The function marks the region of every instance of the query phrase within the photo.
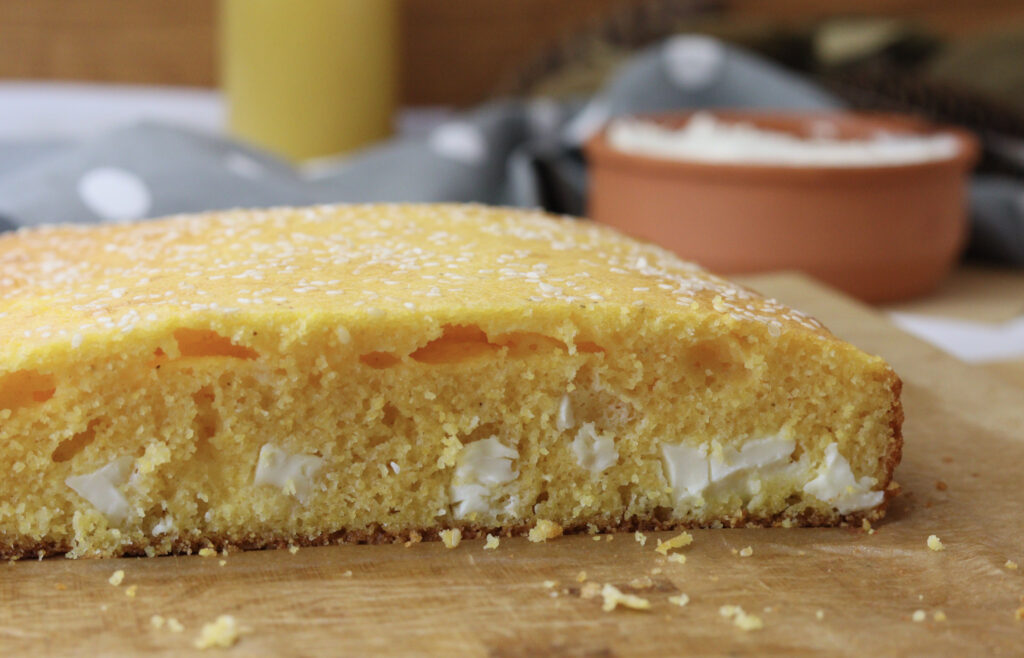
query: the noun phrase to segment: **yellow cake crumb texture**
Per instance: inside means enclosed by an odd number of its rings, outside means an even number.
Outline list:
[[[125,577],[125,573],[124,570],[118,569],[107,579],[109,583],[114,586],[119,586],[123,581]]]
[[[486,536],[486,542],[485,540],[484,550],[495,550],[499,547],[500,543],[500,538],[496,536],[489,533]]]
[[[926,612],[920,609],[913,612],[912,617],[913,622],[921,622],[925,621],[926,617]]]
[[[1004,565],[1005,568],[1009,570],[1014,570],[1018,569],[1018,564],[1015,562],[1011,560],[1007,559],[1007,560]]]
[[[935,551],[941,551],[945,549],[944,545],[940,538],[936,535],[932,534],[927,539],[927,545],[930,550]]]
[[[125,589],[125,595],[130,598],[135,598],[137,594],[138,588],[138,584],[132,584]]]
[[[642,546],[646,546],[647,536],[643,532],[639,531],[634,531],[634,540]]]
[[[198,553],[199,556],[204,558],[216,556],[218,552],[214,549],[209,547],[204,547],[199,550]]]
[[[758,616],[745,612],[742,607],[733,605],[725,605],[720,607],[719,612],[721,616],[731,620],[735,626],[744,631],[749,631],[760,630],[764,628],[763,620]]]
[[[668,599],[669,603],[680,607],[684,607],[690,602],[690,598],[686,593],[682,593],[678,595],[669,596]]]
[[[668,561],[673,563],[684,564],[687,562],[687,555],[680,553],[672,553],[667,556]]]
[[[451,549],[456,547],[460,544],[462,537],[462,533],[460,529],[456,528],[454,529],[447,529],[440,531],[440,537],[445,547]]]
[[[753,555],[753,548],[750,546],[746,546],[738,552],[741,557],[749,557]]]
[[[606,584],[601,588],[600,592],[603,599],[602,610],[606,612],[610,612],[620,606],[626,608],[634,610],[650,610],[651,604],[649,600],[632,594],[626,594],[612,584]]]
[[[204,624],[199,635],[194,644],[197,649],[203,650],[213,648],[228,648],[234,645],[240,636],[240,632],[237,622],[232,615],[221,615],[213,622]]]
[[[693,536],[687,532],[683,532],[678,535],[665,541],[659,540],[655,550],[662,555],[668,555],[669,551],[690,545],[693,541]]]
[[[563,532],[562,526],[552,521],[545,519],[538,519],[534,527],[529,532],[528,537],[529,541],[538,543],[561,536]]]

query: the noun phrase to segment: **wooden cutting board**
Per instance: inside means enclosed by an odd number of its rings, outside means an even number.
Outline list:
[[[468,655],[472,656],[759,655],[955,655],[1024,655],[1024,622],[1013,618],[1024,589],[1024,391],[993,379],[899,332],[880,316],[800,277],[779,276],[748,280],[756,288],[818,316],[839,335],[888,358],[905,380],[906,446],[897,478],[905,490],[873,535],[860,529],[728,530],[697,531],[685,564],[669,563],[654,551],[656,533],[642,546],[628,533],[605,538],[568,537],[541,544],[505,539],[496,551],[483,551],[481,541],[465,542],[453,551],[433,542],[411,546],[344,546],[231,554],[222,567],[219,556],[73,561],[60,558],[0,565],[0,653],[14,654],[188,655],[203,624],[222,614],[232,614],[246,631],[228,652],[238,655]],[[588,582],[611,583],[650,599],[652,610],[602,612],[600,600],[580,597],[582,575]],[[722,605],[738,605],[764,619],[764,630],[745,633],[719,614]],[[177,618],[186,629],[181,633],[151,627],[151,615]],[[925,546],[930,533],[940,536],[947,549],[936,553]],[[681,592],[691,596],[687,607],[672,606],[667,598]],[[117,588],[107,582],[116,568],[125,570],[124,582]],[[629,582],[647,576],[654,586],[630,590]],[[751,545],[754,555],[742,558],[732,551]],[[1022,565],[1017,571],[1004,566],[1008,558]],[[911,620],[917,609],[925,612],[925,621]]]

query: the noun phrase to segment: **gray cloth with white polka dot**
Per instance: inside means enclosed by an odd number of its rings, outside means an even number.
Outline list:
[[[438,127],[426,136],[397,138],[347,158],[300,170],[269,154],[228,139],[158,124],[129,125],[92,141],[37,153],[25,167],[13,167],[0,148],[0,230],[52,223],[122,221],[173,214],[240,207],[386,201],[431,202],[458,201],[537,207],[568,214],[584,214],[587,175],[579,146],[611,117],[637,113],[708,108],[761,108],[824,110],[842,108],[842,102],[803,78],[754,55],[704,36],[678,36],[639,52],[611,77],[602,91],[584,102],[522,101],[492,102]],[[1024,265],[1024,186],[1019,181],[979,179],[972,188],[973,255]]]

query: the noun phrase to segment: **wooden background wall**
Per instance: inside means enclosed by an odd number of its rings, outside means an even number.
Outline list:
[[[210,86],[216,84],[216,0],[0,0],[0,78],[61,79]],[[555,39],[619,8],[642,0],[401,0],[403,43],[402,103],[467,105],[486,96],[505,73]],[[722,0],[734,16],[798,23],[833,15],[889,15],[913,18],[951,35],[967,34],[995,25],[1024,21],[1024,0]]]

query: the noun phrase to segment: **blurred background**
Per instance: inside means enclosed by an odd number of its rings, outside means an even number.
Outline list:
[[[1024,360],[1024,167],[1024,2],[1013,0],[330,0],[0,0],[0,230],[57,222],[125,221],[166,214],[240,206],[371,201],[469,201],[533,207],[587,216],[594,177],[586,145],[614,116],[729,108],[839,113],[894,112],[966,130],[980,140],[970,180],[964,173],[952,248],[940,276],[894,312],[897,322],[941,344],[962,328],[915,323],[921,314],[988,322],[986,345],[1007,345],[996,356]],[[877,299],[821,275],[823,279],[871,302]],[[926,233],[907,241],[907,249],[930,242]],[[965,359],[992,359],[992,354],[961,354]]]
[[[0,81],[45,81],[164,86],[185,90],[216,90],[226,82],[239,85],[230,58],[252,60],[251,49],[283,49],[275,40],[319,22],[335,35],[335,44],[360,40],[359,46],[383,42],[394,51],[385,65],[379,53],[369,52],[361,61],[368,67],[392,66],[394,78],[380,83],[393,86],[396,126],[406,117],[414,128],[442,115],[428,110],[467,108],[510,93],[559,96],[590,93],[599,88],[607,73],[634,51],[674,33],[705,33],[742,45],[787,67],[843,86],[847,95],[861,94],[860,103],[893,106],[928,90],[899,88],[899,77],[912,74],[919,85],[943,84],[973,100],[1003,101],[1019,115],[1024,108],[1024,4],[1018,0],[577,0],[350,0],[339,13],[337,0],[266,1],[221,0],[0,0]],[[195,99],[193,122],[220,127],[223,114]],[[74,132],[73,126],[51,125],[53,133]],[[3,120],[13,122],[9,93]],[[294,43],[285,47],[316,49],[317,44]],[[336,77],[353,76],[356,66],[352,64]],[[394,21],[393,33],[380,26],[382,20]],[[329,68],[322,67],[316,73],[327,79]],[[248,20],[245,12],[266,14]],[[934,104],[956,100],[932,98]]]
[[[218,0],[0,0],[0,77],[7,79],[132,83],[215,88],[218,84]],[[898,34],[904,30],[903,49],[922,56],[937,47],[950,51],[927,67],[940,77],[951,77],[1024,103],[1024,71],[1007,60],[998,70],[980,70],[969,63],[1000,52],[1019,56],[1024,20],[1024,5],[1018,0],[723,0],[719,2],[662,2],[654,4],[679,7],[679,13],[665,29],[702,29],[759,46],[790,64],[806,68],[816,64],[812,57],[814,44],[836,23],[860,19],[884,19],[890,25],[868,40],[877,42],[899,41]],[[396,3],[399,34],[399,105],[467,107],[493,96],[501,82],[568,36],[622,17],[625,9],[653,4],[646,0],[400,0]],[[630,25],[622,23],[605,33],[610,49],[640,45],[628,33]],[[836,57],[841,49],[856,50],[857,43],[830,46]],[[680,14],[693,11],[692,21]]]

